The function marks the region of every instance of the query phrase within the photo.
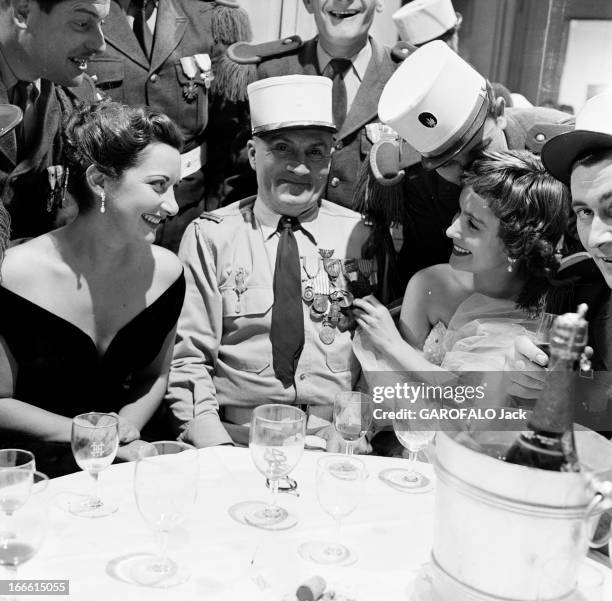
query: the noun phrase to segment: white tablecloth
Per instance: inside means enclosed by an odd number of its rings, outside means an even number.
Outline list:
[[[316,573],[353,595],[356,601],[410,601],[413,580],[417,572],[429,559],[433,534],[434,493],[407,494],[392,489],[378,479],[378,473],[386,467],[402,467],[406,460],[364,457],[369,474],[363,499],[356,511],[343,521],[341,541],[357,553],[359,561],[347,567],[322,567],[301,559],[296,551],[300,543],[312,540],[333,540],[335,533],[333,521],[318,505],[315,488],[315,464],[321,453],[306,451],[292,475],[299,483],[300,498],[287,494],[279,495],[281,504],[300,517],[298,525],[290,530],[270,532],[237,523],[227,514],[230,505],[248,500],[267,500],[269,492],[250,458],[248,449],[219,447],[201,450],[199,493],[195,511],[170,538],[169,555],[192,571],[191,579],[178,587],[162,590],[138,586],[121,581],[121,567],[131,555],[155,551],[153,534],[138,512],[132,487],[134,464],[113,465],[101,474],[103,494],[119,503],[119,510],[111,516],[95,519],[78,518],[61,509],[68,493],[89,491],[93,481],[87,473],[79,473],[50,481],[47,493],[52,496],[48,537],[38,555],[20,568],[19,578],[70,579],[70,601],[154,600],[287,601],[299,584]],[[612,578],[608,577],[604,600],[612,599]],[[419,468],[432,477],[432,466],[419,463]],[[48,597],[32,596],[32,600]]]

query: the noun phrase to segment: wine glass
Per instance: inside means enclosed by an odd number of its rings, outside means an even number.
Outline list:
[[[189,570],[179,565],[167,556],[167,546],[169,533],[184,521],[195,505],[197,494],[199,471],[198,451],[195,447],[179,441],[161,441],[143,445],[139,451],[134,474],[134,488],[136,503],[140,513],[149,526],[154,529],[158,546],[158,555],[148,556],[135,564],[132,574],[135,581],[141,584],[161,588],[166,588],[180,584],[190,577]]]
[[[252,459],[256,467],[270,481],[271,499],[268,504],[258,502],[249,504],[243,519],[249,524],[263,529],[278,530],[290,528],[297,523],[297,518],[277,504],[279,480],[287,475],[297,464],[303,453],[306,421],[304,412],[293,406],[277,404],[260,405],[253,410],[249,439],[249,445]]]
[[[321,507],[336,521],[336,542],[315,541],[303,543],[298,550],[299,554],[304,558],[319,564],[339,564],[348,565],[357,560],[355,553],[340,542],[341,520],[353,512],[359,503],[364,491],[366,475],[366,470],[363,461],[356,457],[344,455],[327,455],[319,459],[317,463],[316,482],[317,496]]]
[[[373,414],[372,400],[370,396],[360,392],[352,391],[337,393],[334,400],[334,425],[337,431],[346,443],[346,455],[352,455],[356,444],[367,432],[371,426]]]
[[[117,511],[117,505],[106,501],[102,501],[99,478],[99,473],[107,467],[112,464],[118,450],[119,438],[118,428],[119,424],[117,417],[105,413],[91,412],[78,415],[72,421],[71,447],[76,462],[82,470],[87,471],[93,478],[95,482],[95,493],[85,500],[80,500],[72,503],[69,509],[71,513],[83,517],[104,517]]]
[[[379,477],[382,481],[394,488],[403,492],[428,492],[432,486],[431,480],[416,469],[415,465],[419,451],[426,448],[434,439],[438,422],[427,418],[427,413],[422,412],[427,406],[425,400],[397,398],[395,404],[395,412],[393,420],[394,431],[399,441],[408,452],[408,469],[398,468],[389,468],[380,472]]]
[[[27,500],[11,518],[11,532],[0,532],[0,563],[9,573],[10,582],[17,580],[17,571],[19,566],[32,558],[40,547],[44,539],[49,520],[47,515],[48,501],[46,494],[32,494]],[[48,482],[48,477],[40,472],[29,472],[32,492],[42,492]],[[7,601],[15,601],[15,597],[9,597]]]
[[[2,449],[0,452],[0,510],[7,516],[11,516],[13,512],[24,504],[30,495],[30,491],[33,481],[33,474],[35,471],[35,459],[33,454],[29,451],[18,449]]]

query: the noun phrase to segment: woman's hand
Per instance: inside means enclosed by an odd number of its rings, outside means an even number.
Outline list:
[[[373,296],[369,295],[361,299],[355,299],[353,303],[353,314],[358,325],[361,329],[364,344],[377,351],[387,351],[398,343],[402,342],[401,336],[387,308]]]
[[[119,421],[119,444],[124,445],[140,438],[140,432],[130,421],[116,413],[114,412],[109,414],[116,417]]]
[[[149,443],[142,440],[134,440],[129,443],[125,445],[119,447],[116,456],[118,460],[125,461],[136,461],[139,457],[139,453],[140,449],[144,446],[149,446]]]

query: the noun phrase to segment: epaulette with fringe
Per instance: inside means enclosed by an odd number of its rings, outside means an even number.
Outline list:
[[[215,0],[212,15],[211,27],[214,46],[225,48],[235,43],[248,42],[252,39],[252,30],[248,15],[244,9],[240,7],[239,2],[232,0]],[[226,58],[224,50],[216,55],[220,57],[214,61],[214,78],[212,82],[212,93],[233,102],[246,99],[246,87],[250,81],[251,74],[236,69],[234,64]]]
[[[227,53],[229,58],[233,61],[241,65],[257,65],[265,59],[283,56],[295,52],[304,44],[298,35],[293,35],[279,40],[275,40],[258,44],[251,44],[243,42],[239,42],[234,44],[229,47]]]

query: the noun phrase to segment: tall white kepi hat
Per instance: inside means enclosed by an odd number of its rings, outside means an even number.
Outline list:
[[[543,147],[541,153],[542,162],[546,168],[555,178],[568,185],[570,184],[572,167],[577,160],[599,150],[612,150],[612,93],[603,93],[588,100],[576,116],[575,130],[551,138]]]
[[[320,128],[332,131],[336,131],[333,121],[332,104],[332,81],[328,77],[305,75],[290,75],[263,79],[248,85],[247,90],[249,100],[252,132],[254,135],[282,129],[309,128]]]
[[[414,45],[420,45],[435,40],[444,34],[457,27],[460,23],[460,16],[454,9],[451,0],[412,0],[393,13],[392,17],[401,39]]]
[[[442,41],[433,41],[418,49],[406,58],[385,85],[378,104],[378,114],[381,121],[393,129],[421,154],[423,165],[429,169],[434,169],[449,161],[468,145],[481,130],[488,113],[490,103],[486,79],[461,58]]]

